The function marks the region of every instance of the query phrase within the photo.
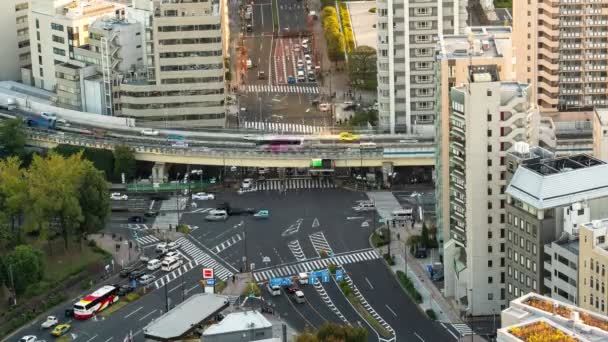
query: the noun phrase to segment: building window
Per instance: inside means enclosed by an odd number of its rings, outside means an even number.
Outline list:
[[[488,216],[488,224],[492,224],[492,217],[490,216]],[[487,233],[489,234],[489,237],[491,237],[491,232]]]
[[[39,23],[39,19],[36,19],[35,23],[36,29],[39,29],[40,27]]]
[[[430,14],[429,8],[421,7],[423,8],[416,8],[416,15],[419,16],[425,16]]]
[[[490,245],[488,245],[488,253],[492,253],[492,246]]]
[[[493,300],[493,293],[488,293],[488,300]]]
[[[491,277],[488,277],[488,284],[492,284],[493,282],[493,277],[489,276]]]
[[[488,137],[492,137],[492,130],[487,130],[487,135]]]
[[[512,284],[509,283],[508,286],[508,293],[511,294],[512,294]]]
[[[532,267],[533,265],[532,269],[533,267],[533,272],[536,272],[537,270],[536,263],[534,262],[532,262]]]
[[[488,262],[487,263],[489,268],[493,267],[492,266],[492,260],[488,260]]]
[[[51,26],[52,30],[62,31],[63,33],[64,29],[64,26],[60,24],[52,23],[51,22]]]
[[[40,31],[38,31],[36,32],[37,38],[37,40],[40,41],[41,40]]]
[[[492,91],[491,90],[487,90],[487,96],[490,97],[492,96]]]
[[[533,290],[537,291],[535,290],[537,290],[537,284],[536,280],[533,280],[532,282],[532,286]]]
[[[508,270],[507,272],[509,277],[513,276],[512,275],[512,269],[511,265],[508,266]]]
[[[53,51],[53,53],[57,55],[65,56],[65,52],[66,53],[64,49],[55,48],[54,46]]]
[[[56,35],[52,35],[52,39],[54,43],[55,42],[63,44],[65,43],[65,39],[62,37]]]

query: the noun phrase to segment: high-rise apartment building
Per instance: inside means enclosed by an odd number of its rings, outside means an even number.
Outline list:
[[[571,294],[577,286],[576,266],[572,266],[576,260],[556,256],[557,248],[577,239],[579,226],[592,219],[608,215],[608,181],[602,175],[608,173],[608,164],[584,154],[561,157],[557,157],[545,150],[536,147],[530,149],[524,148],[509,154],[507,158],[507,170],[510,181],[506,191],[507,195],[506,213],[507,217],[506,265],[507,269],[506,284],[508,301],[530,292],[542,294],[556,294],[573,303],[577,303],[576,295]],[[551,248],[553,256],[549,256],[545,249],[548,244]]]
[[[119,3],[102,0],[84,0],[80,1],[74,0],[32,0],[29,18],[29,32],[32,57],[32,76],[35,86],[49,90],[55,91],[57,86],[55,65],[67,62],[74,58],[74,48],[87,44],[89,39],[89,25],[98,18],[107,16],[119,18],[124,17],[125,6]]]
[[[534,85],[535,99],[543,111],[567,110],[569,108],[598,106],[608,108],[608,79],[607,75],[608,61],[607,55],[608,47],[608,1],[598,0],[557,1],[552,0],[523,0],[513,2],[513,14],[514,44],[517,63],[517,74],[519,79]]]
[[[450,237],[449,220],[450,197],[449,192],[449,126],[451,109],[450,102],[450,89],[455,86],[469,83],[469,66],[490,66],[499,73],[499,79],[514,81],[515,77],[512,59],[511,29],[507,27],[473,27],[465,29],[465,34],[457,35],[439,35],[436,54],[437,60],[435,64],[436,72],[435,78],[436,82],[435,98],[436,108],[435,134],[436,150],[435,157],[436,187],[436,204],[437,226],[440,232],[440,241],[448,241]]]
[[[580,226],[580,233],[579,242],[580,246],[579,263],[579,305],[583,308],[606,315],[608,312],[608,246],[605,241],[608,239],[608,218],[587,223]]]
[[[449,240],[444,242],[445,286],[446,296],[456,299],[469,315],[490,315],[500,312],[505,302],[505,263],[504,259],[506,234],[505,230],[506,218],[504,212],[506,201],[505,189],[507,184],[505,155],[518,142],[526,142],[531,136],[532,117],[539,115],[536,107],[530,100],[528,91],[531,85],[509,81],[500,81],[495,66],[470,66],[468,83],[454,86],[450,91],[449,142],[449,202],[450,227]]]
[[[378,73],[379,126],[383,130],[391,132],[415,132],[425,130],[431,132],[435,116],[434,55],[438,34],[460,34],[466,25],[467,17],[467,0],[377,0],[378,59],[377,57]]]
[[[21,68],[29,67],[31,63],[30,50],[30,39],[28,29],[28,13],[29,5],[28,0],[4,0],[0,2],[0,35],[4,48],[0,50],[0,80],[21,80]]]

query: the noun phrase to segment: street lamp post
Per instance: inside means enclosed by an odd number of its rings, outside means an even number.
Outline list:
[[[472,325],[473,319],[472,321],[473,315],[473,289],[471,288],[469,289],[470,297],[470,316],[469,321],[470,319],[469,325],[470,325],[472,330],[473,330]],[[474,332],[472,332],[471,335],[471,341],[473,341],[474,337],[473,338]]]

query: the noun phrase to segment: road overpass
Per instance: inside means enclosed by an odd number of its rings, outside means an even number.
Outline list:
[[[429,166],[434,165],[434,145],[429,143],[410,144],[400,147],[352,148],[347,147],[331,149],[311,146],[287,152],[273,152],[252,148],[247,149],[235,148],[219,148],[213,149],[202,147],[181,148],[164,145],[148,145],[140,142],[108,137],[98,138],[54,131],[33,130],[26,130],[28,145],[45,148],[53,148],[60,144],[64,144],[102,149],[113,150],[115,146],[126,145],[134,149],[136,160],[162,163],[222,166],[253,167],[296,167],[305,168],[310,167],[311,159],[332,159],[336,168],[363,167],[381,167],[387,163],[396,166]]]

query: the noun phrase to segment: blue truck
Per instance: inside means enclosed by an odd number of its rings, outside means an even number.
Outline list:
[[[25,119],[24,120],[28,127],[38,128],[43,129],[55,129],[56,127],[56,119],[52,118],[47,118],[40,116],[32,116]]]

